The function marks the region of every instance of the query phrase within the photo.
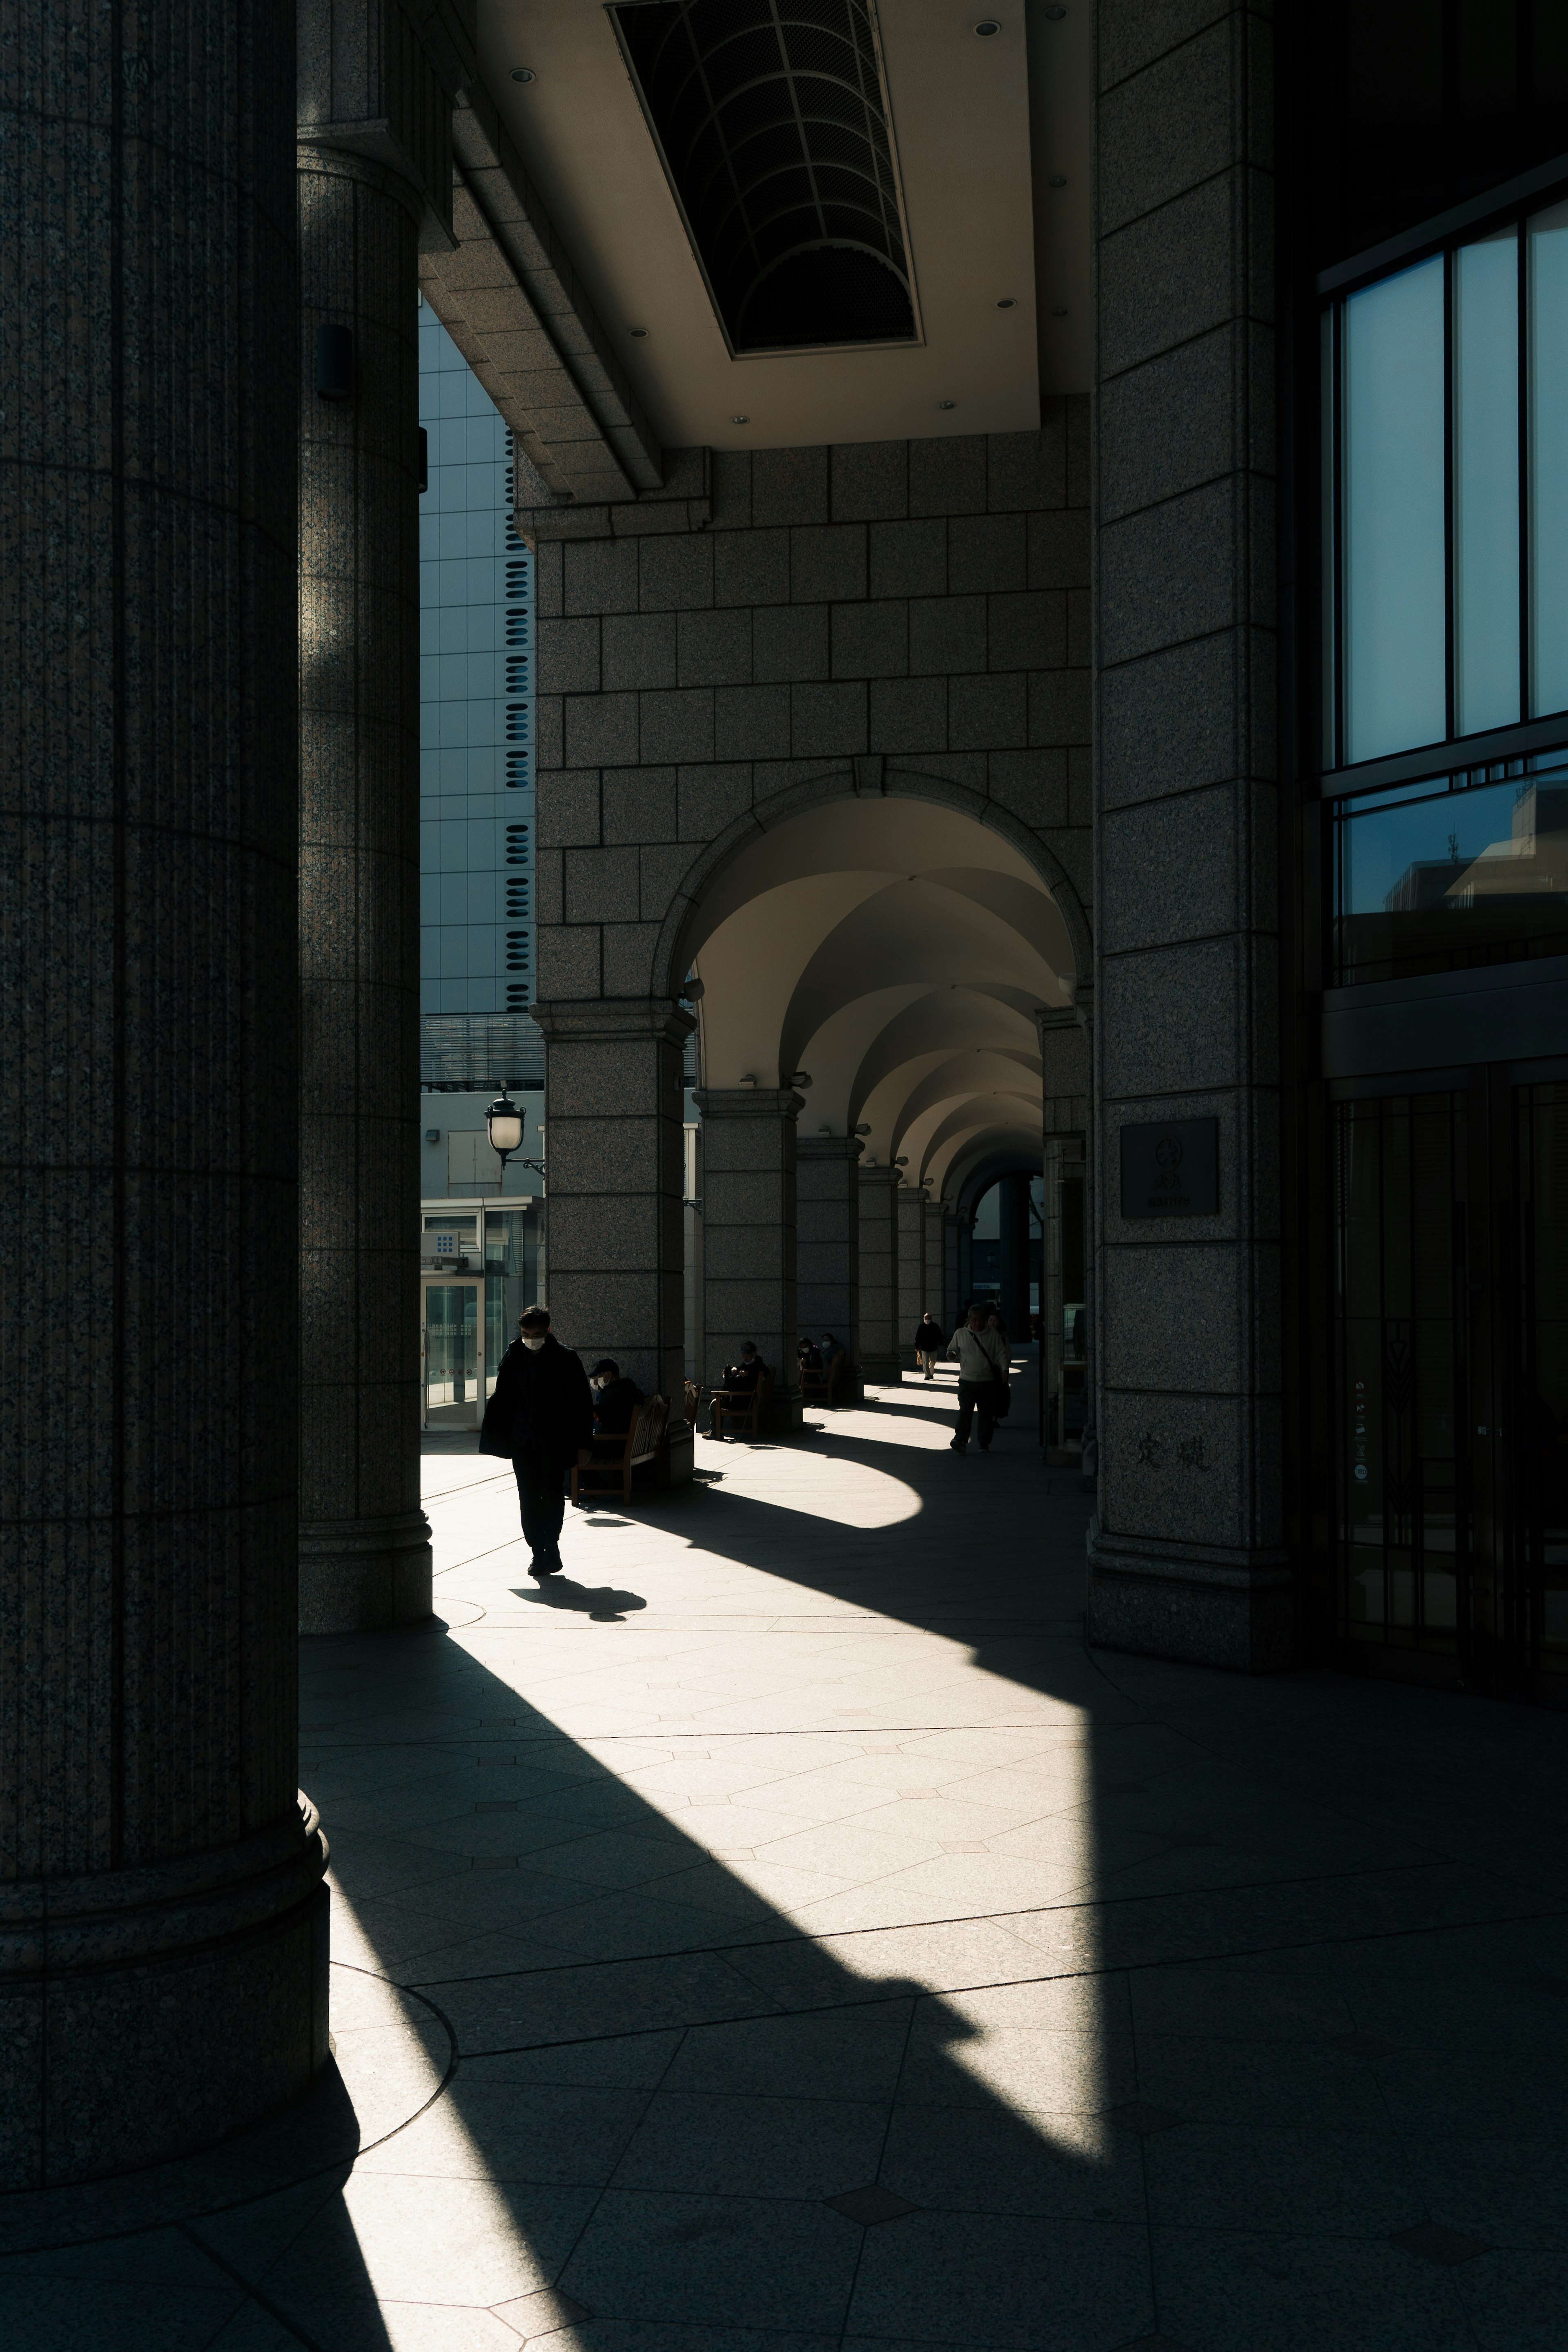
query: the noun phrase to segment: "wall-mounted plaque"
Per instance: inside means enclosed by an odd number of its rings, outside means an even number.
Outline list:
[[[1218,1213],[1218,1119],[1210,1118],[1163,1121],[1121,1127],[1121,1214],[1127,1219],[1207,1215]]]

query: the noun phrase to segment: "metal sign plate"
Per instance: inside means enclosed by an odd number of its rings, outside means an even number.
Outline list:
[[[1128,1219],[1212,1215],[1218,1213],[1218,1119],[1210,1118],[1124,1125],[1120,1130],[1122,1216]]]

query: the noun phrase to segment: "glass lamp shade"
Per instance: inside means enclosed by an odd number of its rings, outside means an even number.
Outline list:
[[[490,1108],[486,1116],[488,1137],[492,1148],[499,1154],[508,1154],[519,1149],[523,1139],[524,1118],[504,1094]]]

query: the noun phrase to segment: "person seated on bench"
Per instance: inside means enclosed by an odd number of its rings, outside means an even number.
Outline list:
[[[602,1459],[618,1457],[643,1400],[643,1391],[629,1377],[622,1377],[617,1363],[607,1357],[595,1364],[590,1377],[593,1395],[595,1457]]]
[[[801,1338],[798,1347],[798,1359],[801,1373],[821,1372],[823,1369],[822,1354],[817,1344],[809,1338]]]
[[[726,1366],[721,1385],[714,1390],[710,1409],[710,1436],[717,1440],[721,1435],[721,1413],[727,1406],[743,1411],[768,1368],[758,1355],[754,1341],[743,1342],[738,1363]]]

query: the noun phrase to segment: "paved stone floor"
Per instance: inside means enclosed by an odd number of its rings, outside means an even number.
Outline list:
[[[988,1459],[946,1452],[947,1383],[886,1391],[788,1445],[699,1447],[700,1486],[681,1496],[568,1515],[568,1580],[540,1591],[526,1579],[509,1474],[450,1442],[425,1461],[441,1618],[433,1630],[306,1644],[302,1770],[333,1841],[336,2071],[301,2111],[212,2156],[89,2189],[0,2200],[0,2341],[9,2351],[510,2352],[521,2340],[563,2352],[1562,2352],[1568,2340],[1568,1964],[1563,1843],[1568,1725],[1546,1714],[1310,1673],[1261,1683],[1085,1651],[1081,1633],[1085,1500],[1038,1460],[1027,1396]]]

